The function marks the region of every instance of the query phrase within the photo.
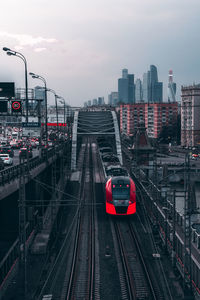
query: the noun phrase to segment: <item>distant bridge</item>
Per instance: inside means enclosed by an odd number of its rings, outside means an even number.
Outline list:
[[[122,156],[120,136],[119,130],[116,113],[113,111],[102,111],[98,110],[94,111],[81,111],[77,111],[75,112],[73,128],[72,145],[71,170],[76,170],[77,156],[77,141],[79,137],[84,136],[105,136],[114,138],[115,143],[116,147],[116,151],[120,162],[122,165]]]

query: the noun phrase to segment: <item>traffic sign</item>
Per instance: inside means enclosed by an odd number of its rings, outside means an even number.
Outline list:
[[[39,137],[41,133],[41,128],[39,127],[23,127],[22,130],[22,136],[31,137]]]
[[[38,122],[22,122],[22,127],[26,128],[25,127],[30,128],[33,127],[31,128],[35,127],[33,128],[41,127],[41,124]]]
[[[13,112],[21,113],[22,112],[22,108],[21,101],[19,100],[15,100],[11,102],[12,109],[12,113]]]
[[[22,133],[23,131],[22,135],[24,136],[31,137],[39,137],[40,135],[41,128],[41,124],[38,122],[22,122]]]

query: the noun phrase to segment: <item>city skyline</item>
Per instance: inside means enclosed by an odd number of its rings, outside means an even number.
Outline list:
[[[200,82],[200,63],[198,56],[200,45],[196,37],[198,33],[200,3],[196,0],[189,1],[184,0],[179,3],[169,0],[162,3],[158,0],[146,1],[132,0],[104,1],[97,0],[93,1],[89,0],[82,2],[78,0],[67,3],[61,0],[56,3],[50,3],[46,0],[24,1],[26,0],[17,1],[11,0],[0,4],[1,17],[0,26],[1,48],[6,47],[17,50],[25,55],[28,65],[28,71],[37,73],[46,78],[48,87],[53,89],[62,96],[72,105],[83,105],[83,102],[102,95],[106,100],[111,91],[117,91],[117,81],[123,68],[130,69],[135,78],[141,78],[144,71],[151,65],[157,66],[159,75],[159,81],[163,83],[163,101],[167,101],[168,71],[173,68],[174,80],[177,84],[177,100],[180,100],[180,92],[181,86]],[[1,50],[0,57],[1,70],[0,75],[0,81],[14,81],[17,87],[24,87],[24,66],[18,58],[8,56]],[[29,78],[29,88],[41,84],[37,81]],[[49,95],[50,103],[54,102]],[[188,47],[189,43],[193,47]]]

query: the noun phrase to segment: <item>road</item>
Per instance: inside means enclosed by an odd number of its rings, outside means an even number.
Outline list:
[[[15,149],[14,152],[13,162],[13,166],[16,165],[20,164],[19,163],[19,149]],[[39,150],[35,148],[35,149],[32,150],[33,156],[33,157],[38,156],[39,152]],[[5,166],[5,168],[11,167],[9,166]]]
[[[157,157],[157,162],[161,164],[165,164],[169,165],[169,166],[173,164],[174,165],[180,166],[181,164],[184,165],[185,161],[185,154],[183,153],[179,153],[175,152],[177,153],[172,153],[169,155],[165,155],[159,156],[159,153]],[[193,168],[194,167],[200,168],[200,159],[199,157],[195,159],[190,158],[190,164]]]

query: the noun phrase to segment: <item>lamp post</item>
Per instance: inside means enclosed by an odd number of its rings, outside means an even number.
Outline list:
[[[28,86],[27,69],[27,62],[25,56],[19,52],[12,50],[6,47],[3,47],[3,50],[6,51],[7,55],[11,56],[13,56],[11,55],[16,56],[23,60],[25,67],[25,93],[26,97],[25,101],[26,105],[26,121],[28,124]]]
[[[67,118],[68,118],[68,112],[70,112],[69,108],[70,106],[70,105],[66,103],[65,99],[62,97],[58,96],[58,97],[60,100],[61,98],[60,103],[64,104],[64,123],[67,123]],[[68,123],[67,126],[67,131],[69,131]],[[65,111],[66,113],[66,111],[66,107],[67,109],[67,116],[66,115]]]
[[[167,254],[168,250],[167,241],[168,237],[168,226],[167,222],[168,224],[169,209],[167,206],[165,207],[166,206],[162,207],[162,209],[165,213],[165,250]]]
[[[58,101],[60,102],[60,103],[64,105],[64,125],[65,127],[66,120],[65,115],[66,117],[65,113],[66,109],[65,111],[66,106],[65,99],[62,97],[58,96],[58,99],[62,99]]]
[[[32,78],[36,79],[35,78],[40,80],[43,81],[44,85],[45,95],[45,128],[46,142],[46,146],[48,143],[48,133],[47,120],[48,122],[47,115],[47,87],[45,78],[41,76],[31,72],[28,74],[32,76]]]
[[[58,125],[58,113],[57,98],[59,97],[54,90],[50,89],[48,89],[46,90],[54,94],[55,98],[56,113],[57,127],[57,136],[59,132]]]

